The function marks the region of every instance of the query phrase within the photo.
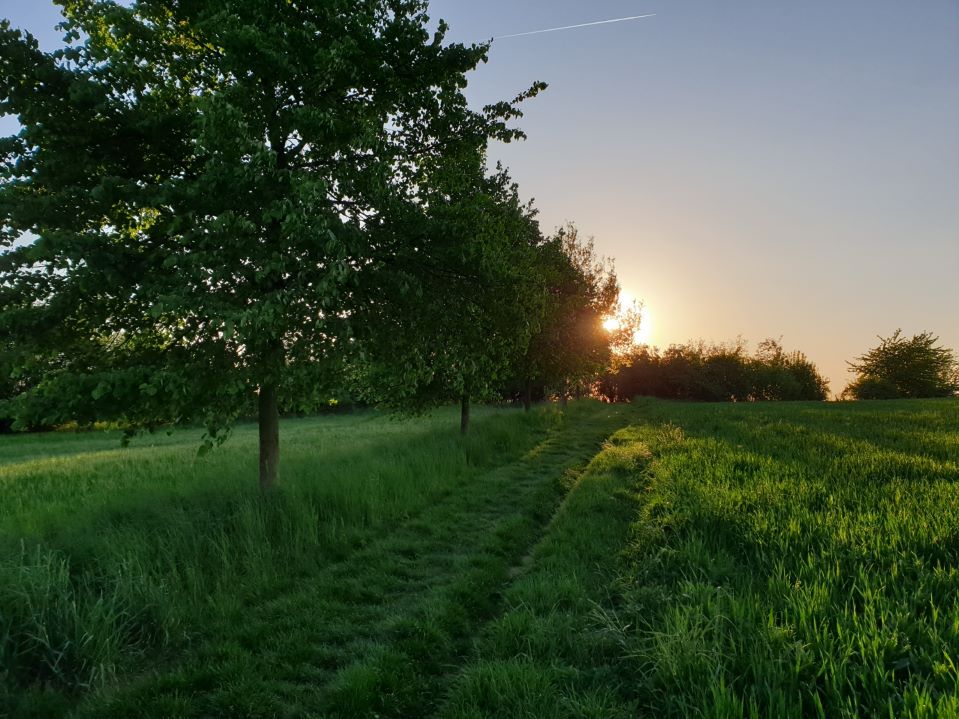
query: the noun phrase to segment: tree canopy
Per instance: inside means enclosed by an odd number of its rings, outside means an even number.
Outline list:
[[[906,338],[898,328],[889,338],[878,337],[880,344],[848,364],[857,377],[844,391],[844,395],[857,399],[882,399],[947,397],[959,392],[959,364],[953,351],[939,345],[939,338],[928,331]]]
[[[542,316],[543,271],[537,252],[540,235],[532,207],[520,201],[517,187],[502,168],[487,176],[483,166],[474,166],[475,177],[463,183],[461,175],[443,177],[427,194],[428,202],[400,230],[405,236],[418,238],[410,254],[399,259],[407,272],[387,276],[403,285],[391,292],[392,300],[369,309],[376,322],[357,362],[359,391],[371,401],[405,411],[417,411],[455,399],[463,405],[461,428],[467,431],[470,400],[491,398],[509,375]],[[396,376],[396,367],[404,368],[402,382]],[[420,252],[419,245],[432,248],[429,253]]]
[[[46,421],[114,417],[135,426],[203,419],[213,438],[257,401],[261,432],[261,482],[268,486],[278,477],[277,395],[305,396],[339,381],[372,309],[391,300],[376,289],[398,286],[382,277],[400,258],[431,253],[431,236],[390,231],[424,206],[435,173],[476,165],[490,139],[509,142],[523,135],[508,124],[520,114],[516,104],[544,87],[538,83],[514,100],[472,111],[463,94],[467,73],[486,58],[487,45],[446,44],[444,23],[430,34],[425,0],[335,0],[325,3],[263,0],[138,0],[128,8],[111,1],[63,0],[68,49],[45,54],[30,35],[0,25],[0,112],[18,116],[23,130],[0,141],[0,334],[17,348],[13,364],[46,362],[50,371],[18,401],[54,397],[44,407]]]
[[[571,385],[592,382],[608,367],[614,350],[632,343],[632,338],[639,325],[636,313],[625,313],[615,327],[604,327],[604,322],[618,315],[620,288],[612,261],[597,256],[592,239],[581,238],[575,225],[567,224],[538,248],[543,306],[542,318],[531,337],[525,352],[515,367],[527,408],[533,386],[554,388],[564,400]]]

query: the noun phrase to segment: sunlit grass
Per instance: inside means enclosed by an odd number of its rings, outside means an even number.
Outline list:
[[[41,437],[14,437],[0,445],[0,482],[8,499],[0,511],[0,701],[21,716],[138,716],[511,717],[758,717],[959,716],[959,403],[950,401],[826,404],[705,405],[642,401],[626,407],[574,402],[567,413],[482,410],[470,438],[459,437],[454,410],[403,422],[371,414],[288,422],[284,429],[282,490],[264,501],[255,485],[255,428],[243,426],[223,449],[197,461],[198,435],[162,435],[121,451],[116,435],[50,435],[47,456]]]
[[[630,548],[623,641],[636,701],[663,716],[693,716],[706,707],[723,716],[952,716],[959,712],[959,502],[956,442],[959,438],[959,404],[950,401],[819,406],[726,407],[717,412],[701,406],[655,408],[683,427],[683,440],[650,447],[655,456]]]

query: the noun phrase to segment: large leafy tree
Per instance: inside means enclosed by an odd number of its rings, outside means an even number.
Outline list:
[[[880,344],[848,364],[858,377],[843,391],[845,395],[858,399],[881,399],[947,397],[959,392],[959,364],[953,351],[939,345],[939,338],[930,332],[925,332],[906,338],[898,328],[889,338],[879,337]]]
[[[422,202],[426,171],[437,158],[479,156],[490,138],[508,141],[521,135],[507,125],[518,113],[513,103],[500,103],[475,113],[463,98],[467,72],[485,59],[486,47],[445,44],[443,23],[431,36],[423,0],[139,0],[127,8],[108,0],[61,0],[70,44],[66,50],[44,54],[31,36],[0,25],[0,113],[18,115],[23,130],[0,143],[0,333],[26,355],[51,357],[53,367],[33,393],[52,398],[47,420],[113,417],[135,425],[204,419],[213,438],[255,402],[260,423],[260,484],[270,487],[279,476],[278,402],[338,381],[364,319],[362,308],[390,302],[365,285],[369,269],[390,267],[390,257],[409,253],[400,234],[383,231]]]

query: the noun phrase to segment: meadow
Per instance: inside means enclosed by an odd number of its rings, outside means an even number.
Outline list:
[[[281,489],[265,499],[256,491],[256,427],[240,426],[228,443],[197,459],[198,431],[144,436],[123,449],[115,432],[0,437],[0,716],[502,717],[753,716],[959,716],[959,402],[951,400],[839,403],[702,404],[639,400],[630,404],[572,403],[567,411],[479,408],[470,436],[458,436],[453,409],[399,421],[375,412],[284,421]]]

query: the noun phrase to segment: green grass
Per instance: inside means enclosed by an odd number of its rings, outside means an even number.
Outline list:
[[[959,707],[959,402],[946,401],[818,405],[704,406],[648,405],[650,420],[675,423],[675,437],[649,445],[655,457],[643,490],[644,496],[628,548],[619,616],[629,699],[661,716],[774,717],[957,716]]]
[[[122,451],[114,433],[1,438],[0,468],[0,715],[103,717],[592,717],[758,717],[959,716],[959,401],[816,404],[698,405],[644,400],[625,407],[576,402],[567,413],[481,410],[470,438],[459,438],[452,409],[427,418],[395,422],[376,413],[285,422],[281,492],[266,501],[255,490],[255,428],[242,426],[228,445],[197,461],[197,435],[147,437]]]
[[[474,654],[451,689],[439,715],[451,719],[542,717],[585,717],[608,718],[633,716],[634,705],[623,701],[618,690],[617,668],[622,662],[618,634],[607,630],[611,585],[636,501],[632,491],[638,477],[645,475],[651,457],[645,440],[658,432],[629,428],[615,433],[577,481],[514,582],[505,593],[506,611],[485,627],[474,642]]]
[[[39,437],[4,438],[0,481],[5,497],[0,518],[0,704],[21,715],[47,716],[70,711],[91,716],[240,714],[270,716],[317,710],[345,716],[390,694],[374,678],[395,676],[384,667],[414,664],[425,672],[417,692],[390,701],[395,706],[428,697],[432,680],[447,670],[402,657],[439,657],[433,639],[451,656],[462,649],[461,632],[495,606],[497,588],[517,553],[536,537],[562,490],[559,480],[570,466],[587,461],[603,438],[621,424],[624,409],[584,403],[564,417],[555,412],[479,411],[470,437],[459,438],[452,411],[400,422],[374,414],[286,422],[283,427],[282,490],[266,501],[256,492],[256,429],[242,426],[228,445],[197,461],[197,436],[176,434],[118,449],[118,436],[50,435],[51,455],[35,459]]]

